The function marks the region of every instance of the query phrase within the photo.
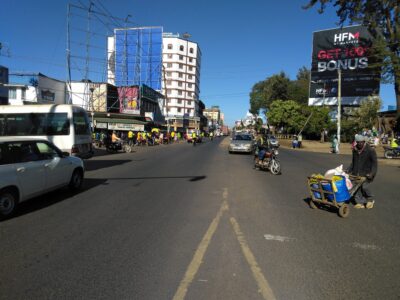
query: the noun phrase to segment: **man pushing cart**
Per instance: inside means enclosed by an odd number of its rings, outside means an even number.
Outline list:
[[[353,198],[355,203],[354,208],[358,209],[363,208],[371,209],[375,205],[369,187],[370,183],[374,180],[377,172],[377,159],[375,150],[366,143],[365,137],[357,134],[355,138],[356,145],[353,151],[352,162],[346,172],[347,176],[337,175],[329,178],[321,175],[315,175],[308,178],[308,185],[311,197],[310,204],[311,208],[317,208],[317,204],[338,208],[338,215],[342,217],[347,217],[349,213],[349,203]],[[345,180],[351,180],[350,184]],[[349,184],[353,187],[348,188]]]

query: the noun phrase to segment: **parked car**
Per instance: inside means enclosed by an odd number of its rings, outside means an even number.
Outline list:
[[[254,150],[255,145],[252,136],[247,134],[240,134],[238,135],[234,135],[228,148],[229,152],[230,153],[237,152],[252,153]]]
[[[280,146],[279,142],[276,138],[275,136],[271,135],[267,135],[267,137],[269,140],[271,145],[274,147],[278,148]]]
[[[82,159],[72,156],[67,152],[63,152],[50,142],[46,140],[21,138],[15,137],[0,137],[0,218],[8,217],[14,213],[19,203],[26,200],[59,188],[66,186],[75,191],[81,188],[84,176],[84,167]]]

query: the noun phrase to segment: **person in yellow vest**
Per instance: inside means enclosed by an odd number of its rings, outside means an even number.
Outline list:
[[[197,141],[197,135],[195,131],[193,131],[191,135],[193,146],[195,146]]]
[[[133,141],[134,135],[132,130],[131,129],[128,133],[128,141],[129,145],[133,146],[131,145],[133,145]]]
[[[399,149],[400,151],[400,146],[398,145],[397,140],[396,138],[393,138],[390,145],[391,147],[391,148],[395,149]]]
[[[172,131],[171,134],[171,140],[174,141],[175,141],[175,131]]]

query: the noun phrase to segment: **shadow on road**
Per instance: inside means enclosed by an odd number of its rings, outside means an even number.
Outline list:
[[[84,163],[86,172],[87,171],[92,171],[105,168],[111,167],[124,164],[130,162],[134,161],[132,160],[85,160]]]
[[[203,180],[208,176],[159,176],[155,177],[138,177],[120,178],[109,178],[104,180],[145,180],[164,179],[189,179],[188,181],[194,182],[197,181]]]
[[[97,179],[85,178],[83,184],[82,189],[78,192],[73,192],[65,188],[48,193],[43,195],[23,202],[19,204],[18,208],[14,216],[8,219],[16,218],[45,208],[63,201],[68,199],[78,194],[82,193],[95,187],[102,184],[106,184],[107,179]]]

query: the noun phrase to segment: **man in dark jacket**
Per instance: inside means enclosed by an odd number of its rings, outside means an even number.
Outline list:
[[[373,181],[377,172],[377,156],[375,150],[368,145],[364,136],[360,135],[356,135],[355,140],[356,144],[353,150],[352,162],[347,171],[351,175],[366,177],[366,181],[364,182],[362,186],[355,195],[355,201],[356,203],[355,208],[366,208],[368,209],[373,208],[374,202],[372,195],[369,188],[370,183]]]

